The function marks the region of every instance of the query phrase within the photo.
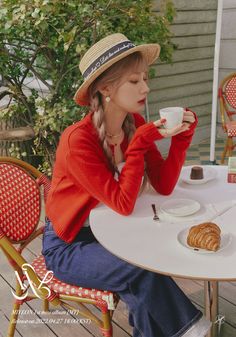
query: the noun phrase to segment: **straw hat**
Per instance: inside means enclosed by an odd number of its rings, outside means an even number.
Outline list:
[[[160,52],[160,48],[159,44],[145,44],[136,46],[122,34],[116,33],[117,34],[112,34],[102,39],[92,46],[85,54],[81,60],[79,67],[82,74],[84,78],[84,81],[77,91],[74,97],[75,102],[80,105],[89,105],[88,92],[88,88],[93,81],[101,74],[112,65],[118,61],[131,54],[138,51],[142,53],[148,64],[149,65],[153,63],[158,57]]]

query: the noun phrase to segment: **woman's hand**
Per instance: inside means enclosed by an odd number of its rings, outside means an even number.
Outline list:
[[[184,110],[183,118],[183,122],[186,122],[191,124],[195,122],[195,117],[192,111],[188,110]]]
[[[166,120],[164,119],[160,119],[152,123],[156,126],[163,137],[168,138],[169,138],[185,131],[189,130],[191,124],[195,122],[195,118],[193,113],[192,112],[188,110],[184,110],[183,121],[182,123],[177,125],[174,127],[169,129],[161,128],[160,127],[164,125]]]

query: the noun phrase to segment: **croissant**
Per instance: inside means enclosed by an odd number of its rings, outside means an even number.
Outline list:
[[[218,250],[220,246],[221,236],[220,237],[221,232],[220,228],[215,223],[209,222],[205,222],[207,223],[202,223],[198,225],[192,226],[189,231],[187,239],[187,244],[192,247],[204,249],[213,251],[217,251]]]

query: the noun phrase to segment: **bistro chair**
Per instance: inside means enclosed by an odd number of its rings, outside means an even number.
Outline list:
[[[49,311],[49,303],[55,306],[59,305],[65,309],[90,319],[99,327],[102,335],[108,337],[112,337],[112,326],[111,321],[114,310],[119,300],[118,296],[114,292],[84,288],[62,282],[53,276],[52,272],[46,269],[44,258],[42,255],[36,257],[33,261],[29,262],[22,256],[22,252],[29,243],[44,232],[44,222],[40,220],[43,201],[43,196],[45,200],[50,187],[50,180],[35,168],[29,164],[18,159],[10,157],[0,157],[0,246],[8,261],[16,274],[16,282],[15,295],[19,298],[15,298],[8,331],[8,337],[14,336],[20,306],[24,303],[33,299],[39,299],[43,301],[45,311]],[[99,315],[92,313],[89,307],[89,304],[98,308]],[[68,303],[68,301],[73,302],[73,305]]]
[[[236,113],[236,73],[232,73],[224,78],[221,83],[218,92],[220,108],[222,127],[227,136],[227,137],[221,159],[221,164],[223,164],[226,156],[232,156],[232,152],[236,145],[233,141],[233,138],[236,137],[236,121],[233,117]]]

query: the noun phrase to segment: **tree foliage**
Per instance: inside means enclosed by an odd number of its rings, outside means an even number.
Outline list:
[[[4,79],[4,90],[0,90],[0,100],[9,97],[9,103],[5,108],[0,110],[0,118],[15,118],[20,126],[31,125],[35,131],[35,138],[32,144],[32,154],[42,157],[42,166],[43,170],[49,171],[53,162],[53,158],[60,134],[68,125],[80,119],[85,113],[84,108],[76,106],[73,100],[74,93],[82,81],[78,66],[80,59],[89,46],[103,37],[114,32],[120,32],[136,43],[157,42],[162,46],[160,57],[162,61],[170,61],[174,46],[171,41],[171,34],[169,28],[175,12],[171,1],[160,1],[160,12],[153,13],[151,0],[67,0],[2,0],[0,11],[0,73]],[[38,90],[29,85],[33,78],[38,85]],[[22,156],[19,150],[18,156]]]

